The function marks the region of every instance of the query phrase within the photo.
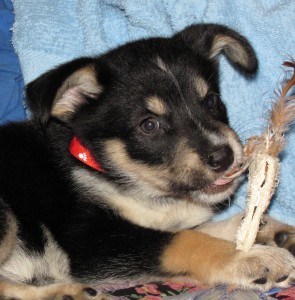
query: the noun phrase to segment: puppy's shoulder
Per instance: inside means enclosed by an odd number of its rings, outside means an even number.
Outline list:
[[[42,143],[43,138],[42,137],[42,132],[39,127],[32,121],[25,121],[21,122],[13,122],[0,126],[0,144],[6,147],[0,147],[0,151],[4,152],[5,151],[10,152],[11,148],[14,150],[12,155],[20,149],[27,150],[27,146],[36,146]]]

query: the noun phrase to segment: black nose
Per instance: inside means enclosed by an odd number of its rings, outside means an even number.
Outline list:
[[[228,169],[232,164],[234,160],[234,157],[232,149],[228,146],[221,146],[210,154],[207,158],[206,162],[208,166],[216,172],[222,172]]]

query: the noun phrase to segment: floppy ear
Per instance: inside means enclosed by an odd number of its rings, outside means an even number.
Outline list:
[[[224,26],[212,24],[202,24],[200,25],[193,25],[187,28],[175,35],[175,39],[180,39],[199,54],[207,56],[210,59],[214,59],[218,54],[222,52],[236,68],[240,71],[250,75],[256,72],[258,65],[257,59],[254,51],[248,40],[236,32]]]
[[[97,72],[94,59],[88,58],[81,58],[62,65],[46,73],[35,80],[28,85],[26,90],[27,102],[35,118],[39,119],[42,123],[46,123],[51,116],[67,122],[80,106],[89,101],[95,101],[102,90],[102,86],[98,83],[97,76]]]

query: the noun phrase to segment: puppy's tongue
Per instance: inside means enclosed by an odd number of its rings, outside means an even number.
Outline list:
[[[234,180],[231,178],[221,178],[217,180],[212,184],[219,186],[224,185],[231,182],[232,181]]]
[[[248,163],[244,163],[244,164],[238,167],[233,168],[226,172],[223,177],[216,180],[213,184],[213,185],[220,186],[227,184],[231,182],[236,178],[240,176],[247,168],[248,167]]]

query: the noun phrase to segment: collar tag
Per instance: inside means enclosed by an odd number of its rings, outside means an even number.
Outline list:
[[[102,168],[100,164],[94,158],[89,150],[81,144],[80,140],[75,136],[74,136],[70,143],[69,148],[70,153],[76,158],[85,164],[95,169],[100,172],[105,172]]]

